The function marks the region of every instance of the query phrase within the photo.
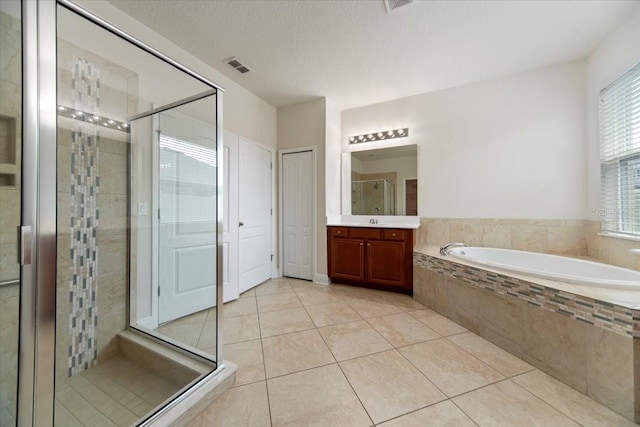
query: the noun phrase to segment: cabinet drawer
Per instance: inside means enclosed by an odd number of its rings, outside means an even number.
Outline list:
[[[383,230],[383,236],[384,240],[390,240],[401,241],[405,240],[405,236],[406,230],[402,229],[387,229]]]
[[[338,237],[349,237],[349,228],[347,227],[330,227],[329,230],[331,236]]]
[[[382,234],[380,229],[372,228],[357,227],[353,227],[350,231],[350,237],[354,238],[371,239],[381,239]]]

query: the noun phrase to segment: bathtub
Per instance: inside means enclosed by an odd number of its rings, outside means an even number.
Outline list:
[[[494,248],[472,247],[456,247],[448,251],[447,256],[472,264],[485,267],[513,273],[522,274],[534,277],[582,285],[613,289],[634,290],[640,290],[640,272],[632,270],[595,262],[559,256],[529,252]]]

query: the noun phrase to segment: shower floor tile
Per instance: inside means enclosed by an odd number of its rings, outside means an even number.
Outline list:
[[[146,367],[131,361],[121,356],[117,356],[101,363],[80,374],[56,382],[55,427],[91,426],[129,426],[134,424],[143,416],[159,405],[186,385],[173,382]]]

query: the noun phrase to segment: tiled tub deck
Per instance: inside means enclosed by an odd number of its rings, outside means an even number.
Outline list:
[[[593,289],[479,268],[441,256],[435,246],[417,246],[414,251],[414,299],[460,324],[626,417],[640,423],[640,394],[637,390],[640,385],[640,296],[640,292]]]

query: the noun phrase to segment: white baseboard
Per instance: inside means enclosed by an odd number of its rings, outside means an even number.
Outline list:
[[[137,324],[138,325],[151,330],[155,330],[158,326],[157,321],[156,323],[152,316],[150,316],[145,318],[138,321]]]
[[[328,275],[322,274],[315,274],[314,279],[314,283],[324,285],[328,285],[331,283],[329,278]]]

